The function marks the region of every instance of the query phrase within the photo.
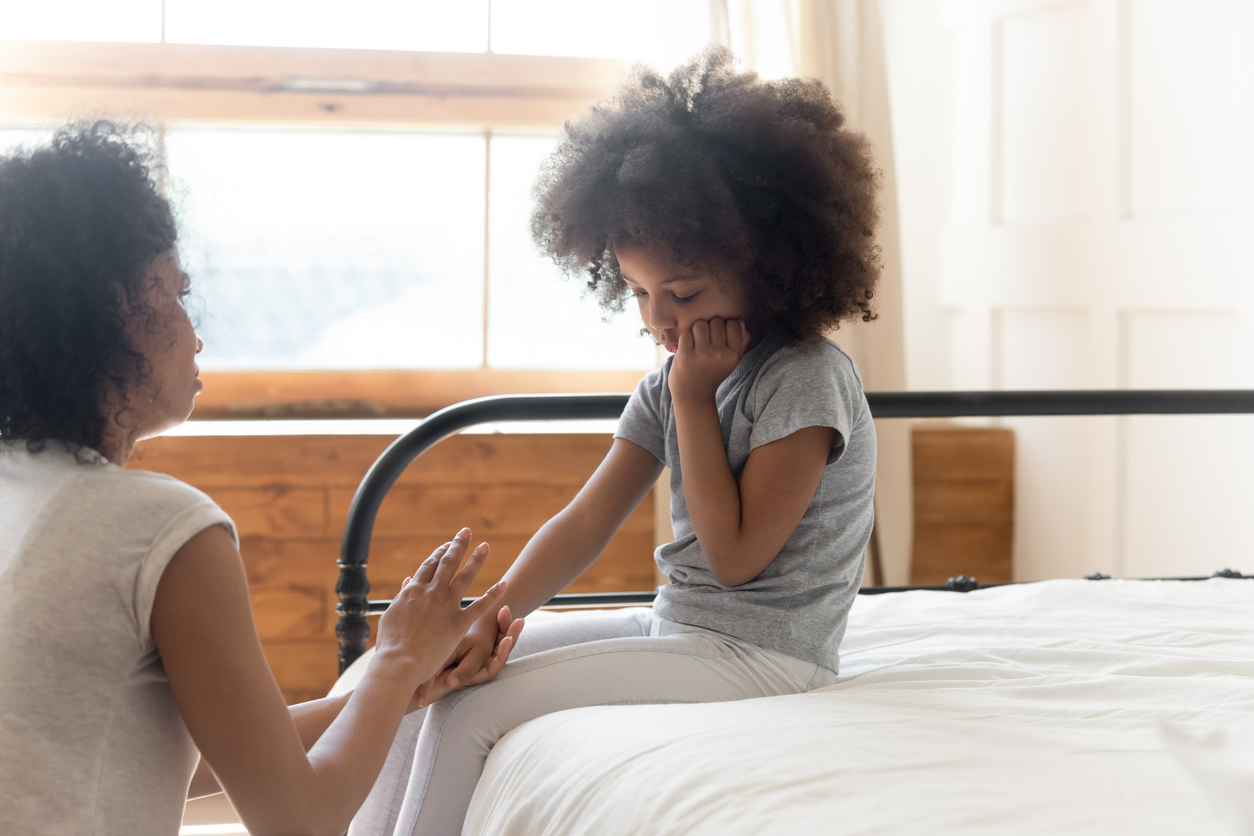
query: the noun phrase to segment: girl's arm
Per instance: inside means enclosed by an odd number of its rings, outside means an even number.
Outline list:
[[[806,428],[751,451],[738,483],[729,465],[715,400],[716,388],[738,364],[750,340],[742,322],[700,321],[681,337],[668,380],[675,414],[684,495],[692,525],[716,579],[724,586],[736,586],[754,579],[771,563],[798,524],[814,496],[837,434],[834,428],[818,426]]]
[[[222,527],[214,526],[193,537],[172,558],[159,583],[150,620],[172,691],[188,730],[251,834],[343,833],[374,782],[416,688],[442,665],[472,622],[484,613],[493,612],[503,590],[498,586],[463,611],[459,602],[486,557],[486,549],[475,552],[460,575],[457,571],[469,534],[439,548],[422,566],[381,619],[375,657],[354,693],[338,708],[332,700],[302,713],[300,730],[284,701],[262,652],[252,618],[244,568],[234,541]],[[306,754],[302,733],[317,740]]]
[[[528,615],[573,581],[599,557],[614,534],[645,497],[662,471],[662,465],[652,454],[633,442],[617,437],[606,457],[570,504],[546,523],[527,544],[505,575],[508,586],[504,601],[516,615]],[[453,688],[451,680],[468,685],[491,679],[481,671],[501,633],[497,619],[490,613],[478,619],[456,651],[456,669],[424,684],[423,703],[436,699]]]

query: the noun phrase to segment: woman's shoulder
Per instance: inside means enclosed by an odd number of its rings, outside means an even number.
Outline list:
[[[9,450],[0,456],[0,529],[14,547],[7,551],[0,543],[0,563],[8,560],[41,567],[40,572],[78,571],[123,582],[123,587],[140,589],[125,578],[158,579],[169,557],[196,533],[218,523],[234,534],[235,528],[230,518],[206,493],[166,475],[118,467],[91,453],[48,445],[43,450]],[[98,560],[101,552],[111,554],[110,560]]]
[[[82,492],[91,496],[92,501],[129,508],[142,509],[144,513],[158,516],[179,514],[186,509],[203,506],[217,508],[215,501],[201,490],[172,476],[145,470],[110,466],[85,472],[79,485]]]
[[[93,517],[103,512],[133,520],[135,525],[178,514],[189,508],[203,506],[217,508],[216,503],[202,491],[171,476],[144,470],[123,468],[110,463],[94,450],[51,441],[33,448],[25,443],[8,442],[0,446],[0,461],[13,484],[28,493],[44,493],[49,501],[58,496],[56,503],[64,513],[78,513]]]

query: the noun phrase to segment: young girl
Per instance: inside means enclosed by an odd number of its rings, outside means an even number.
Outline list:
[[[610,453],[572,503],[537,532],[509,571],[506,599],[516,612],[530,612],[586,570],[667,466],[671,468],[673,542],[657,549],[656,562],[669,578],[652,608],[564,616],[529,626],[511,662],[493,683],[449,694],[405,721],[384,771],[350,833],[458,834],[486,756],[499,737],[529,718],[568,708],[607,704],[720,701],[802,692],[834,682],[846,617],[860,583],[872,519],[876,437],[859,376],[848,354],[822,335],[848,316],[871,318],[869,303],[879,267],[873,238],[877,177],[866,140],[849,131],[826,89],[816,81],[764,82],[733,69],[729,53],[712,49],[665,78],[640,69],[612,102],[598,104],[572,125],[539,180],[533,228],[537,241],[568,273],[589,275],[589,286],[611,311],[633,296],[649,334],[674,355],[641,382],[622,416]],[[500,627],[482,617],[459,647],[455,668],[430,683],[432,698],[449,690],[448,676],[465,681],[489,658]],[[562,322],[537,323],[562,340]]]
[[[129,133],[106,123],[61,130],[49,146],[0,158],[0,637],[0,830],[15,834],[177,834],[186,798],[226,791],[251,834],[341,834],[373,783],[418,686],[438,672],[476,616],[502,617],[503,640],[478,677],[486,680],[499,671],[521,626],[496,607],[502,587],[462,611],[460,599],[488,554],[482,545],[458,572],[471,536],[466,529],[424,561],[380,623],[376,654],[359,687],[349,696],[287,707],[264,657],[251,614],[246,577],[231,520],[204,493],[166,476],[123,469],[134,444],[184,422],[201,387],[196,361],[201,345],[183,305],[189,282],[179,263],[171,208],[155,189],[146,158]]]

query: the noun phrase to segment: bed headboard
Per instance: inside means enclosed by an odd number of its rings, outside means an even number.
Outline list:
[[[389,600],[368,601],[367,567],[370,542],[377,512],[385,495],[406,468],[428,448],[468,427],[489,423],[524,421],[617,419],[631,396],[620,394],[498,396],[464,401],[436,412],[391,444],[372,465],[358,487],[349,509],[338,564],[340,571],[336,586],[338,622],[336,628],[340,674],[364,652],[370,629],[366,616],[386,611]],[[1231,414],[1254,413],[1254,390],[1085,390],[1077,391],[921,392],[869,392],[865,394],[874,419],[1162,414]],[[549,603],[568,606],[651,603],[654,592],[559,595]],[[873,587],[860,590],[865,593],[897,591],[916,588],[967,591],[981,586],[973,579],[959,577],[940,587]]]

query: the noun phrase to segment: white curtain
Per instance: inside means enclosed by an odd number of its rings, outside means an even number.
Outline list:
[[[712,40],[730,47],[746,66],[766,78],[794,76],[822,79],[842,106],[852,128],[866,134],[874,146],[876,158],[883,175],[878,239],[882,250],[883,269],[876,297],[877,321],[845,323],[831,336],[854,356],[868,390],[903,390],[906,382],[899,226],[885,56],[879,0],[711,0]],[[894,585],[909,583],[912,534],[912,500],[909,426],[905,421],[881,421],[876,424],[880,442],[877,475],[877,530],[885,573],[884,583]]]

